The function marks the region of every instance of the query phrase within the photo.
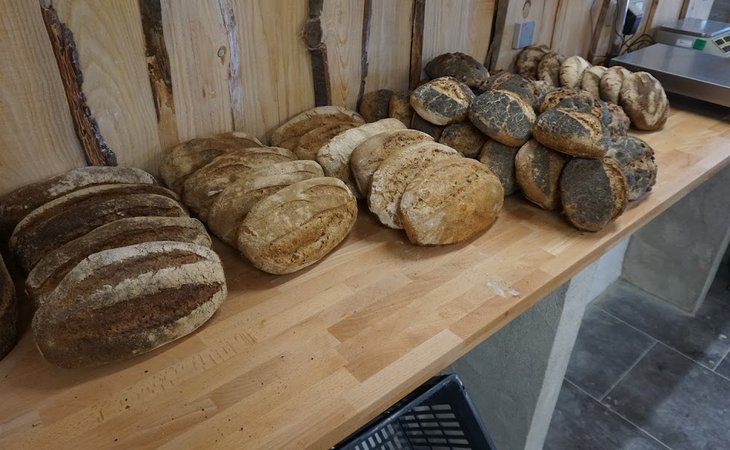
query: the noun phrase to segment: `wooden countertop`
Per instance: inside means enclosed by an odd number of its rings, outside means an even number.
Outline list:
[[[670,120],[662,132],[641,134],[656,150],[659,172],[657,185],[649,196],[600,233],[582,233],[569,226],[558,214],[539,210],[517,196],[509,199],[493,228],[468,244],[435,248],[410,246],[404,234],[379,225],[362,204],[356,228],[338,249],[315,266],[291,276],[266,276],[238,258],[233,250],[218,243],[215,248],[223,257],[229,284],[229,297],[214,317],[195,334],[135,360],[90,370],[62,370],[42,360],[28,332],[0,366],[0,448],[91,448],[151,446],[208,448],[212,446],[243,448],[325,448],[336,443],[509,322],[619,241],[730,163],[730,110],[697,105],[675,98]]]

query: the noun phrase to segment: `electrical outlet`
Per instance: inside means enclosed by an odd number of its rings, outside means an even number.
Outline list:
[[[529,22],[517,23],[515,25],[512,47],[514,49],[520,49],[528,46],[533,43],[534,32],[536,23],[535,21],[527,21]]]

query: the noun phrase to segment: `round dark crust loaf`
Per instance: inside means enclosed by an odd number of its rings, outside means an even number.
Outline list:
[[[586,60],[580,56],[574,55],[576,56],[571,56],[565,59],[561,65],[560,73],[559,77],[561,86],[576,89],[581,89],[583,74],[585,70],[591,67],[591,64]]]
[[[447,245],[465,241],[486,230],[493,224],[502,207],[504,194],[500,183],[496,176],[482,164],[474,160],[463,158],[450,158],[435,162],[424,169],[409,183],[400,201],[400,214],[407,236],[412,243],[419,245]]]
[[[472,89],[478,89],[481,85],[489,76],[489,72],[482,64],[472,57],[463,53],[457,52],[455,53],[444,53],[432,59],[424,68],[427,75],[432,79],[448,76],[452,77],[465,84]]]
[[[0,361],[12,350],[16,343],[18,330],[17,327],[18,315],[18,311],[14,284],[0,255]]]
[[[538,66],[538,79],[543,81],[552,86],[560,86],[560,69],[565,57],[555,52],[550,52],[541,59]]]
[[[84,259],[69,272],[42,304],[33,318],[32,327],[36,345],[46,359],[58,366],[66,368],[89,367],[130,358],[152,350],[192,332],[210,318],[226,297],[226,283],[220,259],[211,249],[190,243],[158,241],[101,251]]]
[[[436,125],[445,125],[464,120],[475,96],[468,86],[452,77],[440,77],[418,86],[411,95],[410,100],[411,105],[418,115],[424,119]]]
[[[654,156],[654,150],[644,141],[638,138],[631,136],[619,136],[613,140],[607,152],[606,157],[614,160],[618,165],[626,178],[628,201],[635,201],[641,198],[650,191],[656,181],[657,167]]]
[[[363,95],[358,107],[358,112],[368,123],[389,117],[389,107],[390,99],[393,95],[393,91],[389,89],[381,89],[363,94]]]
[[[591,66],[584,71],[583,74],[580,87],[585,91],[589,92],[596,100],[600,99],[600,81],[602,77],[608,69],[603,66]]]
[[[595,99],[590,94],[585,91],[568,88],[559,88],[545,94],[539,108],[540,113],[552,108],[559,108],[579,111],[584,112],[590,112],[596,104]]]
[[[449,125],[443,130],[438,142],[453,148],[458,151],[464,156],[470,158],[476,158],[478,155],[487,138],[482,132],[469,122],[461,122]]]
[[[420,131],[429,135],[435,140],[438,141],[445,128],[444,126],[435,125],[427,121],[421,117],[417,114],[414,114],[412,120],[411,127],[412,129]]]
[[[519,149],[518,147],[510,147],[490,139],[482,147],[478,160],[487,166],[499,179],[502,185],[505,196],[510,195],[517,190],[515,171],[515,157]]]
[[[518,55],[516,59],[515,65],[517,73],[523,77],[532,80],[538,80],[538,67],[541,59],[550,52],[549,48],[543,45],[539,46],[532,46],[524,48]]]
[[[258,202],[250,211],[240,226],[238,233],[238,248],[249,261],[260,270],[274,274],[285,274],[295,272],[317,262],[335,248],[349,234],[357,215],[357,202],[351,191],[341,180],[330,177],[322,177],[305,180],[286,187]]]
[[[610,135],[602,122],[600,110],[595,106],[591,112],[584,112],[559,108],[552,108],[547,110],[539,116],[533,131],[535,139],[544,145],[554,150],[573,156],[592,158],[603,158],[610,142]]]
[[[669,109],[669,103],[665,92],[660,82],[650,74],[646,72],[637,72],[626,76],[621,87],[619,102],[630,119],[634,127],[641,130],[654,130],[661,129],[667,121]]]
[[[627,134],[630,128],[631,122],[621,106],[600,100],[599,102],[602,112],[602,119],[609,133],[613,136],[623,136]]]
[[[627,189],[626,180],[621,170],[612,159],[600,160],[574,158],[565,165],[560,181],[560,192],[564,216],[576,228],[587,231],[599,231],[624,211],[627,201]]]
[[[406,127],[411,127],[412,120],[415,114],[415,112],[410,104],[410,97],[413,91],[407,90],[403,91],[396,91],[391,97],[389,101],[389,117],[400,120]]]
[[[509,91],[515,93],[527,103],[535,109],[539,106],[540,93],[534,82],[519,75],[508,72],[501,72],[488,79],[484,86],[490,90],[498,90]]]
[[[560,203],[559,188],[559,181],[561,173],[568,159],[563,155],[542,145],[533,139],[529,141],[519,149],[515,157],[515,174],[517,183],[528,200],[546,210],[554,210],[558,208]]]
[[[358,124],[364,124],[365,120],[356,112],[339,106],[319,106],[296,115],[285,122],[272,132],[270,140],[272,146],[281,147],[291,150],[295,149],[298,145],[299,139],[308,132],[323,125],[344,122],[354,122]]]
[[[602,76],[599,84],[600,98],[606,102],[618,104],[619,103],[620,93],[624,79],[632,73],[627,69],[620,66],[615,66],[608,69]]]
[[[476,127],[490,138],[509,146],[520,146],[529,140],[536,120],[534,109],[517,95],[508,91],[486,91],[474,101],[469,111],[469,118]]]

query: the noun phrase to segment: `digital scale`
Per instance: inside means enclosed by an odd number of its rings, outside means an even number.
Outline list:
[[[655,35],[655,41],[659,43],[696,50],[713,55],[723,57],[730,57],[730,24],[715,21],[690,18],[685,18],[669,25],[663,25],[658,28]]]

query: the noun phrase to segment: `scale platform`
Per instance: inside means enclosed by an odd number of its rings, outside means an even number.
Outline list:
[[[655,38],[656,42],[680,47],[689,48],[699,51],[722,57],[730,57],[730,24],[716,21],[691,18],[685,18],[669,24],[660,26],[655,33]]]
[[[690,49],[657,43],[650,46],[612,59],[610,65],[621,65],[632,71],[645,71],[650,73],[660,81],[666,91],[672,92],[724,106],[730,107],[730,58],[724,58]]]

